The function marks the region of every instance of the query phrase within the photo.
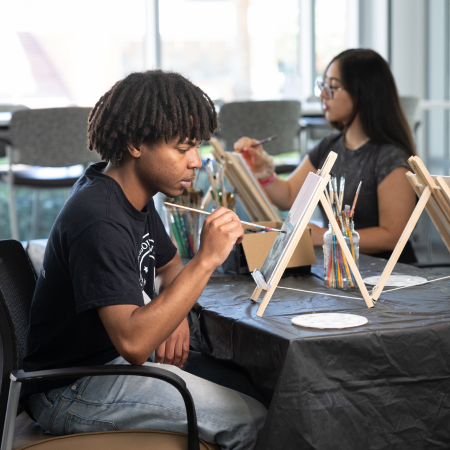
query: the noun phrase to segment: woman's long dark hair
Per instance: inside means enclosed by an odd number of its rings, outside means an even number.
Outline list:
[[[391,143],[401,148],[410,155],[416,155],[415,146],[410,128],[401,106],[394,78],[386,61],[375,51],[368,49],[349,49],[334,57],[327,68],[334,62],[338,62],[341,76],[342,85],[352,98],[354,105],[353,111],[348,123],[336,122],[330,122],[333,127],[345,133],[348,128],[358,113],[365,133],[374,143]]]

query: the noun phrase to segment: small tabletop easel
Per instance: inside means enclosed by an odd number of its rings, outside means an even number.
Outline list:
[[[231,186],[237,190],[239,194],[239,198],[251,221],[255,222],[274,221],[281,221],[281,218],[275,206],[273,205],[246,163],[241,154],[235,153],[225,152],[217,139],[212,137],[209,142],[213,147],[212,153],[217,163],[224,164],[224,168],[225,176]]]
[[[371,298],[367,290],[340,228],[334,216],[332,209],[325,196],[324,191],[330,178],[330,171],[337,157],[336,153],[330,152],[321,170],[316,174],[310,172],[301,189],[281,229],[287,233],[279,233],[261,269],[256,269],[252,274],[257,286],[251,298],[255,302],[263,290],[267,291],[257,311],[258,318],[262,316],[297,245],[304,232],[319,201],[321,202],[354,277],[365,301],[369,308],[374,306]]]
[[[372,289],[372,297],[376,302],[382,292],[386,282],[390,275],[424,208],[426,210],[448,249],[450,252],[450,189],[449,185],[442,176],[431,176],[420,158],[416,156],[411,156],[408,161],[415,174],[408,172],[406,175],[419,199],[417,204],[379,280],[377,285]]]

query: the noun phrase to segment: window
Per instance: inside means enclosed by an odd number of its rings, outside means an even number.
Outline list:
[[[347,0],[315,0],[315,71],[315,78],[318,76],[322,77],[327,66],[333,57],[346,49]]]
[[[2,28],[0,32],[0,53],[2,60],[2,70],[0,74],[0,103],[21,103],[33,108],[65,106],[72,105],[91,106],[119,79],[131,72],[143,69],[143,41],[145,33],[145,0],[128,0],[126,9],[119,0],[38,0],[9,0],[2,3]]]
[[[229,101],[255,99],[277,99],[289,96],[297,76],[298,0],[282,0],[275,2],[269,0],[215,1],[164,0],[159,2],[162,64],[163,69],[179,71],[201,87],[215,100]]]

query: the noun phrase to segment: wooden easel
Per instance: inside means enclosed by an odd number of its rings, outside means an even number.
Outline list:
[[[225,152],[216,138],[211,138],[210,143],[214,149],[212,153],[218,163],[224,163],[224,170],[225,176],[233,188],[238,191],[240,200],[252,222],[277,221],[281,221],[281,218],[277,210],[270,200],[249,168],[240,154],[236,153]]]
[[[353,274],[367,306],[370,308],[374,306],[371,298],[367,290],[340,228],[335,219],[332,209],[325,196],[324,191],[330,178],[329,173],[337,157],[337,153],[331,152],[320,171],[320,180],[317,180],[319,175],[310,173],[308,176],[309,180],[315,183],[319,183],[317,188],[308,200],[307,205],[302,211],[299,219],[296,224],[294,229],[291,234],[289,240],[276,264],[276,265],[267,281],[261,271],[255,270],[253,274],[257,286],[251,298],[254,302],[257,300],[263,290],[267,291],[257,311],[258,318],[262,316],[300,239],[304,232],[319,201],[321,202],[327,216],[335,233],[342,250]],[[305,194],[308,189],[307,183],[308,178],[299,193],[297,198]]]
[[[416,156],[411,156],[408,161],[415,174],[409,171],[406,175],[419,199],[417,204],[386,266],[381,275],[377,285],[372,290],[372,299],[376,301],[379,297],[394,267],[420,216],[425,208],[448,250],[450,251],[450,189],[449,185],[442,176],[431,176],[420,158]]]

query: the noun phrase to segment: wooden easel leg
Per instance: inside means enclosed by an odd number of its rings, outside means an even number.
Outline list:
[[[257,311],[257,315],[258,317],[262,317],[267,306],[274,292],[275,292],[276,286],[271,286],[271,287],[266,293]]]
[[[259,297],[262,291],[262,288],[256,287],[251,297],[251,300],[256,302],[256,301]]]
[[[372,291],[372,299],[376,301],[379,297],[393,269],[413,230],[431,195],[431,189],[427,186],[424,190],[404,230],[383,271],[377,284]]]

